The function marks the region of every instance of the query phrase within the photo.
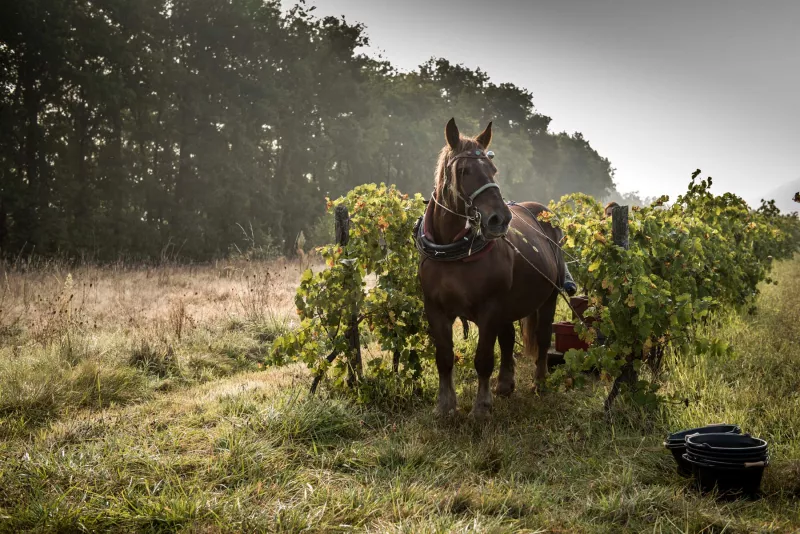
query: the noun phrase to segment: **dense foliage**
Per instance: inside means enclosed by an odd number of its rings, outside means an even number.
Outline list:
[[[629,247],[625,249],[613,244],[611,219],[602,218],[603,207],[590,195],[574,194],[563,197],[541,217],[565,229],[564,249],[573,275],[590,300],[587,325],[578,324],[579,333],[593,345],[588,352],[573,350],[566,354],[566,363],[550,376],[554,383],[579,384],[587,369],[598,368],[609,377],[618,377],[626,363],[637,370],[644,361],[656,372],[667,347],[679,351],[691,346],[706,351],[724,352],[730,348],[719,342],[695,338],[695,327],[723,309],[744,309],[751,304],[761,282],[768,282],[773,260],[791,257],[800,246],[800,223],[795,215],[783,216],[770,202],[753,211],[742,199],[729,193],[718,196],[711,193],[712,178],[697,180],[697,170],[686,193],[668,206],[668,197],[661,197],[645,208],[634,207],[629,215]],[[328,352],[340,352],[337,377],[342,377],[351,354],[346,337],[350,314],[346,312],[356,308],[385,351],[402,353],[406,364],[400,371],[413,380],[425,358],[431,358],[417,276],[418,257],[410,231],[423,206],[420,197],[408,198],[392,187],[367,185],[328,205],[345,204],[352,214],[351,241],[345,249],[332,245],[321,248],[329,268],[316,274],[306,271],[297,294],[297,309],[303,321],[301,329],[275,342],[272,357],[276,362],[301,359],[318,372],[325,373]],[[366,291],[365,275],[377,275],[377,285]],[[642,387],[638,394],[650,396],[653,388]],[[383,369],[383,359],[376,358],[373,363]]]
[[[412,381],[422,371],[422,359],[431,356],[417,272],[417,253],[412,236],[412,229],[424,206],[421,195],[410,197],[401,193],[394,187],[369,184],[355,188],[346,196],[328,204],[329,210],[338,205],[346,206],[350,215],[350,240],[346,246],[330,245],[319,248],[328,268],[316,274],[309,269],[302,276],[296,298],[297,311],[302,321],[299,329],[275,341],[272,348],[272,358],[275,363],[301,358],[318,373],[324,373],[329,363],[324,354],[333,353],[342,354],[334,363],[336,379],[343,379],[349,361],[354,355],[348,344],[348,335],[353,313],[378,340],[382,349],[396,356],[400,374]],[[374,359],[371,363],[373,373],[385,371],[384,360]],[[365,279],[374,276],[374,284],[367,292]],[[372,336],[364,331],[364,337],[368,340]]]
[[[251,255],[293,250],[298,232],[312,228],[324,210],[321,198],[340,196],[360,184],[377,181],[396,184],[405,191],[427,193],[445,122],[455,114],[468,131],[495,120],[496,151],[504,157],[504,190],[515,197],[557,198],[574,190],[602,196],[613,189],[612,168],[581,136],[548,132],[550,119],[535,111],[529,91],[510,84],[490,82],[486,73],[434,58],[412,73],[399,73],[389,64],[356,52],[369,42],[363,26],[332,17],[316,18],[304,4],[285,12],[278,0],[7,0],[0,3],[0,247],[3,256],[34,253],[116,259],[118,255],[207,259],[238,250]]]
[[[573,195],[551,205],[551,223],[563,226],[566,236],[564,249],[568,256],[577,260],[571,267],[572,274],[590,298],[589,324],[577,327],[589,343],[603,335],[606,341],[594,345],[588,352],[570,351],[566,356],[567,364],[552,375],[553,382],[569,376],[567,383],[580,382],[585,375],[580,372],[596,367],[612,376],[618,376],[623,365],[629,361],[637,369],[645,361],[657,373],[664,351],[669,347],[680,352],[692,346],[700,350],[724,351],[729,348],[714,341],[695,338],[695,327],[723,309],[743,309],[751,304],[761,282],[771,282],[769,275],[773,260],[791,257],[798,248],[798,219],[794,216],[782,216],[771,202],[754,211],[741,198],[729,193],[717,196],[711,193],[712,178],[698,180],[696,171],[686,193],[667,207],[668,197],[661,197],[647,207],[633,209],[629,215],[629,249],[624,249],[613,244],[611,220],[602,218],[602,207],[587,195]]]

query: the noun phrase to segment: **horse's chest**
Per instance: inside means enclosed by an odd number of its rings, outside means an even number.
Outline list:
[[[432,276],[423,284],[423,291],[427,300],[434,302],[441,309],[460,315],[469,317],[477,314],[504,298],[511,289],[512,281],[511,276],[500,273],[489,274],[477,272],[469,276],[448,275]]]

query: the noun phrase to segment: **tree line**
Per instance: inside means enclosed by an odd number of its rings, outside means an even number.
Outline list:
[[[272,0],[9,0],[0,4],[0,252],[6,257],[33,254],[96,259],[178,257],[200,261],[228,255],[233,250],[294,250],[296,235],[317,225],[325,210],[325,196],[336,198],[363,182],[395,183],[402,191],[429,194],[436,155],[443,143],[443,125],[452,115],[471,132],[494,120],[496,155],[506,198],[546,201],[577,190],[601,198],[614,192],[613,168],[582,135],[550,132],[550,118],[536,111],[530,91],[512,84],[492,82],[485,72],[434,57],[411,73],[400,72],[388,62],[359,52],[370,43],[364,27],[341,18],[316,16],[303,2],[288,11]]]

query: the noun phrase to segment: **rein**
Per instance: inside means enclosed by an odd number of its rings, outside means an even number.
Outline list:
[[[577,318],[586,326],[589,326],[583,318],[575,309],[562,288],[548,277],[529,260],[521,252],[505,235],[502,239],[524,260],[546,280],[553,286]],[[534,227],[522,218],[518,218],[524,223],[532,229],[544,237],[550,242],[552,250],[557,259],[557,250],[563,254],[566,253],[559,243],[550,238],[543,230],[541,224],[538,219],[528,208],[513,201],[508,201],[506,205],[513,206],[517,206],[525,210],[537,223],[538,229]],[[536,248],[531,245],[534,250],[538,252]]]
[[[521,252],[508,238],[507,236],[503,236],[503,239],[515,252],[518,255],[535,270],[547,281],[555,288],[557,292],[563,299],[574,314],[585,326],[589,326],[587,323],[575,309],[562,288],[547,276],[533,263],[526,257]]]

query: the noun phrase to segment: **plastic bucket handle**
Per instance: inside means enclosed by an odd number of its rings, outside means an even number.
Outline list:
[[[724,447],[714,446],[710,445],[707,443],[692,443],[691,445],[694,447],[700,447],[706,449],[729,449],[733,451],[740,450],[742,448],[732,447],[728,448]],[[688,444],[688,437],[693,437],[701,433],[697,433],[685,437]],[[751,438],[751,436],[748,432],[748,434],[742,434],[739,436],[744,437]],[[745,447],[743,448],[751,448],[758,447],[754,445],[755,446]]]

